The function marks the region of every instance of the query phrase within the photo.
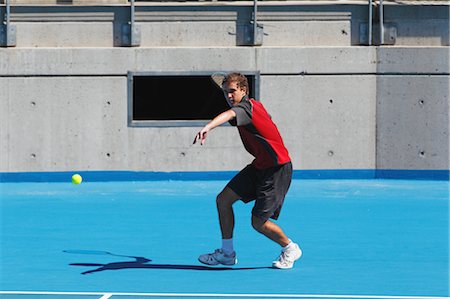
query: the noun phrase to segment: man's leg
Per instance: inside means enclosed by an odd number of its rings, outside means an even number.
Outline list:
[[[273,241],[277,243],[281,246],[283,247],[287,246],[290,242],[290,240],[289,239],[278,225],[270,221],[269,220],[265,221],[253,215],[252,216],[252,224],[253,228]]]
[[[295,261],[299,259],[302,255],[302,252],[300,248],[297,244],[293,242],[287,237],[279,226],[269,220],[265,221],[253,215],[252,216],[252,225],[256,230],[275,242],[282,246],[282,251],[280,255],[277,260],[273,262],[273,267],[281,269],[289,269],[293,267]]]
[[[204,254],[199,257],[199,261],[205,264],[212,265],[216,265],[220,264],[227,265],[235,265],[237,262],[236,253],[234,252],[232,239],[234,227],[234,214],[232,206],[240,197],[229,187],[225,187],[223,191],[218,195],[216,201],[222,237],[222,248],[216,250],[212,253]]]
[[[226,186],[221,193],[217,197],[216,203],[219,219],[221,232],[222,234],[222,239],[230,239],[233,237],[234,223],[234,214],[232,206],[240,197],[233,190]]]

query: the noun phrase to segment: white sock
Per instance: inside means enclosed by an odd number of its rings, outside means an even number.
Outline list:
[[[230,239],[222,239],[222,250],[226,255],[230,255],[233,254],[234,251],[233,246],[233,240],[232,238]]]
[[[289,249],[294,243],[290,238],[289,240],[289,244],[284,247],[282,247],[282,250],[283,252]]]

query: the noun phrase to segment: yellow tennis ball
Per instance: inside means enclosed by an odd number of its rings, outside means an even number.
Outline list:
[[[82,182],[82,178],[81,175],[77,174],[74,174],[72,177],[72,183],[77,185],[81,183]]]

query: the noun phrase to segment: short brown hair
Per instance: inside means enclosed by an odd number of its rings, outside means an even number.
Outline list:
[[[238,87],[244,89],[245,89],[247,96],[249,93],[249,86],[248,81],[246,77],[240,73],[229,73],[226,77],[223,83],[224,84],[228,84],[232,82],[236,82]]]

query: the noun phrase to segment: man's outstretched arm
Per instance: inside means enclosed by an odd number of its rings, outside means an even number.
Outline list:
[[[199,140],[201,140],[201,145],[203,145],[206,139],[208,132],[218,126],[222,124],[227,122],[236,117],[236,113],[232,110],[230,109],[218,115],[200,130],[195,137],[193,144],[194,144]]]

